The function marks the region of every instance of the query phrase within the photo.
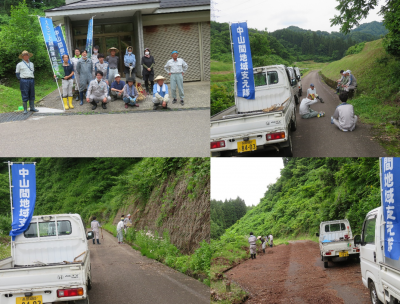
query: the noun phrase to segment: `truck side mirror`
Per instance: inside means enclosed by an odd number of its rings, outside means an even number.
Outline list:
[[[316,236],[319,237],[319,233],[316,233]]]
[[[357,245],[362,245],[361,238],[361,236],[360,235],[356,235],[354,238],[354,244]]]
[[[94,237],[94,232],[93,231],[89,231],[87,234],[87,240],[93,239]]]

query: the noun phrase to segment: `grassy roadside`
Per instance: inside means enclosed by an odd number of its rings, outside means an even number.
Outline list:
[[[11,237],[7,235],[4,235],[0,234],[0,260],[7,258],[11,256],[11,247],[10,245],[11,241]]]
[[[226,284],[229,281],[225,274],[226,271],[249,259],[249,253],[248,236],[237,235],[231,232],[222,235],[220,240],[211,240],[211,246],[212,252],[210,273],[211,277],[211,303],[235,303],[237,304],[242,303],[248,298],[248,293],[239,286],[233,282],[230,282],[231,291],[227,293]],[[314,235],[301,235],[294,237],[274,238],[274,246],[288,245],[289,241],[300,240],[310,240],[318,243],[318,238]],[[261,242],[257,241],[257,251],[261,250]]]
[[[10,75],[5,78],[6,80],[4,84],[0,84],[0,113],[14,112],[17,111],[19,106],[22,106],[22,101],[21,94],[19,86],[20,84],[17,79],[15,75]],[[37,102],[44,97],[50,93],[57,89],[57,85],[49,73],[37,72],[35,75],[35,102]],[[59,80],[59,85],[61,89],[61,80]]]
[[[294,62],[293,65],[298,67],[300,68],[302,73],[303,73],[302,77],[304,77],[309,73],[314,70],[319,70],[323,68],[330,63],[320,63],[312,61],[303,61],[301,62]]]
[[[210,244],[204,241],[202,241],[199,248],[191,255],[183,255],[176,246],[171,243],[167,232],[164,233],[163,237],[159,237],[157,233],[150,235],[144,231],[136,231],[133,229],[128,229],[127,233],[124,235],[124,239],[132,248],[141,252],[141,254],[147,257],[158,261],[170,267],[196,279],[202,282],[208,286],[210,286],[210,269],[211,251]],[[109,223],[103,225],[103,228],[115,236],[117,235],[116,226]]]
[[[355,97],[348,102],[354,106],[355,112],[359,117],[362,122],[372,124],[378,140],[391,156],[400,156],[400,63],[386,53],[382,45],[382,40],[375,40],[377,41],[367,42],[360,53],[347,56],[338,61],[333,62],[326,66],[321,71],[322,75],[330,80],[326,83],[332,82],[339,78],[339,71],[342,69],[350,69],[357,79],[357,91]]]

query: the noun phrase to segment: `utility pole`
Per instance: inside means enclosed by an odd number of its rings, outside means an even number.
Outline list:
[[[211,0],[211,19],[212,21],[216,21],[216,19],[220,16],[216,14],[218,13],[219,12],[221,11],[217,9],[216,6],[219,3],[215,2],[217,1]]]

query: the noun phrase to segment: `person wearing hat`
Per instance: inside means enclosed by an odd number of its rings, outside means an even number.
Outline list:
[[[123,99],[123,94],[124,90],[125,82],[121,80],[121,78],[120,74],[116,74],[115,76],[115,80],[112,82],[111,87],[111,101],[113,101],[119,98],[119,99]]]
[[[358,118],[354,113],[354,109],[352,105],[347,103],[348,96],[348,92],[341,92],[339,96],[339,100],[340,99],[342,103],[338,106],[337,106],[333,115],[331,118],[331,123],[336,125],[340,130],[345,132],[349,131],[353,131],[355,129]]]
[[[96,220],[98,218],[94,217],[91,223],[91,228],[94,233],[93,244],[95,244],[95,239],[97,239],[97,244],[99,244],[100,246],[99,239],[99,228],[101,228],[101,227],[100,223]]]
[[[81,58],[80,51],[77,47],[74,51],[75,52],[75,56],[71,58],[71,62],[73,66],[74,70],[74,74],[75,90],[77,93],[76,101],[79,101],[79,76],[76,70],[77,64],[80,58]]]
[[[357,83],[356,79],[353,74],[352,75],[350,70],[347,70],[346,73],[349,79],[345,86],[344,85],[344,89],[347,93],[348,92],[355,89],[357,85]]]
[[[145,81],[145,86],[147,93],[151,94],[154,84],[154,69],[153,67],[155,64],[154,56],[150,55],[150,49],[146,48],[144,51],[144,55],[141,60],[141,64],[143,68],[142,72],[144,83]],[[151,84],[151,85],[150,89],[149,87],[149,80]]]
[[[184,99],[183,78],[183,74],[187,71],[188,67],[187,63],[182,59],[178,57],[178,52],[174,50],[171,54],[172,58],[167,63],[164,67],[164,70],[169,74],[170,78],[170,82],[173,100],[172,103],[177,103],[176,94],[176,86],[178,86],[180,98],[181,105],[184,105]]]
[[[124,220],[124,231],[126,235],[127,231],[127,228],[132,224],[131,219],[130,221],[131,216],[129,213],[126,218]]]
[[[62,57],[63,61],[64,77],[62,80],[63,101],[65,110],[72,109],[74,108],[72,103],[73,95],[72,91],[73,83],[73,78],[74,74],[73,65],[68,62],[69,60],[69,55],[65,54]],[[54,77],[57,78],[56,74]],[[69,101],[69,106],[68,104]]]
[[[126,78],[130,77],[134,79],[132,80],[135,80],[136,62],[135,56],[133,53],[133,48],[132,46],[128,46],[126,49],[126,53],[124,56],[124,64],[125,68],[124,71]]]
[[[104,72],[103,73],[103,81],[105,81],[109,87],[110,84],[108,80],[109,68],[109,63],[104,61],[104,56],[103,54],[99,54],[98,56],[98,60],[99,60],[95,65],[95,72],[100,71]]]
[[[23,104],[24,112],[22,113],[27,114],[27,103],[29,100],[30,111],[35,112],[39,112],[35,107],[34,103],[35,99],[34,76],[34,64],[29,59],[34,55],[25,50],[24,50],[18,57],[23,60],[17,64],[16,69],[16,76],[20,83],[20,88]]]
[[[168,91],[168,87],[164,82],[165,78],[161,76],[157,76],[155,79],[156,83],[153,87],[153,98],[152,100],[154,104],[153,109],[154,110],[156,110],[159,105],[162,105],[163,108],[167,108],[168,103],[169,99]]]
[[[119,52],[118,48],[112,47],[108,49],[108,51],[110,54],[105,59],[106,63],[107,61],[109,65],[109,71],[108,78],[109,84],[112,84],[116,77],[116,74],[120,74],[118,73],[119,61],[119,56],[115,56],[117,55],[115,54]]]
[[[316,91],[316,90],[313,83],[312,84],[311,82],[310,87],[307,91],[307,98],[311,99],[315,99],[316,98],[322,103],[324,103],[322,99],[323,98],[320,98]]]
[[[102,80],[103,75],[103,71],[97,71],[96,74],[96,79],[91,81],[88,88],[87,93],[87,102],[91,103],[93,105],[92,110],[95,110],[97,107],[97,103],[101,102],[102,106],[103,109],[107,109],[106,105],[109,98],[108,95],[108,87],[105,81]]]
[[[91,56],[92,66],[92,79],[93,81],[96,77],[95,70],[95,65],[98,61],[99,50],[99,46],[97,45],[96,44],[93,48],[93,52]]]
[[[350,74],[349,70],[345,70],[347,71],[344,71],[344,76],[340,86],[341,90],[345,90],[346,86],[350,83]]]
[[[251,259],[256,259],[256,243],[257,239],[253,234],[253,232],[250,232],[250,238],[249,236],[248,241],[250,245],[250,249]]]
[[[136,102],[136,100],[139,94],[135,86],[135,80],[133,77],[129,77],[125,80],[127,80],[127,84],[124,86],[123,99],[124,103],[125,101],[125,108],[128,108],[129,105],[139,107],[139,106]]]
[[[87,56],[87,51],[83,49],[81,53],[82,57],[78,61],[76,70],[79,77],[79,89],[80,101],[80,105],[83,105],[84,91],[87,90],[87,87],[90,83],[92,79],[92,62]]]

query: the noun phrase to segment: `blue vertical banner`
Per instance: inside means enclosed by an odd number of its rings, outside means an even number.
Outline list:
[[[12,190],[13,209],[12,212],[13,216],[12,229],[9,234],[14,242],[16,236],[24,232],[29,227],[34,211],[36,196],[36,187],[35,164],[11,164]]]
[[[400,256],[400,158],[386,157],[380,159],[381,171],[381,196],[385,225],[384,245],[385,257],[395,260],[399,260]]]
[[[87,50],[87,57],[90,59],[93,51],[93,16],[89,21],[87,36],[86,47],[85,49]]]
[[[67,49],[61,26],[58,26],[54,28],[55,35],[58,47],[59,47],[60,54],[62,62],[63,62],[63,59],[62,59],[64,55],[69,55],[68,53],[68,49]],[[70,65],[71,63],[70,58],[69,57],[68,62]],[[74,74],[71,79],[73,79],[75,78]]]
[[[251,54],[249,37],[248,33],[247,22],[241,23],[235,23],[231,24],[232,41],[234,53],[236,75],[237,87],[237,96],[242,97],[246,99],[255,99],[255,87],[254,80],[252,59]]]
[[[60,55],[60,49],[58,45],[54,30],[52,21],[50,18],[40,17],[39,20],[44,38],[47,50],[50,57],[51,62],[54,75],[55,75],[59,78],[64,78],[64,70],[62,66],[62,63]]]

